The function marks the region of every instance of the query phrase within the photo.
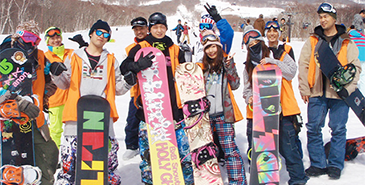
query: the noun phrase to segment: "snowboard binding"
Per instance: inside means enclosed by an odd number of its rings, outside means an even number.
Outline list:
[[[202,118],[204,113],[209,112],[210,106],[210,101],[205,97],[202,98],[197,100],[189,101],[185,102],[184,106],[183,107],[183,113],[187,116],[183,120],[178,123],[180,123],[185,120],[189,117],[193,117],[200,114],[199,118],[196,121],[196,122],[189,126],[184,127],[184,129],[190,129],[196,125]]]
[[[200,169],[199,166],[203,165],[203,164],[211,159],[216,158],[217,158],[216,153],[218,152],[217,148],[213,142],[211,142],[206,145],[196,149],[191,152],[192,158],[192,160],[196,166],[196,168]]]
[[[24,165],[19,167],[11,165],[5,165],[0,168],[1,174],[2,172],[1,178],[1,182],[7,185],[15,185],[13,184],[20,185],[37,185],[41,184],[41,180],[42,174],[41,170],[37,167],[32,166],[28,165]]]
[[[337,92],[341,91],[345,85],[349,83],[354,79],[356,72],[356,68],[354,64],[348,64],[342,67],[341,67],[331,75],[330,82],[332,86],[333,89]]]

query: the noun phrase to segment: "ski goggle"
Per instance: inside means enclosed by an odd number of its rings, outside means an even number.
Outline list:
[[[16,32],[25,43],[31,43],[33,47],[34,46],[40,45],[39,44],[41,40],[41,38],[37,35],[31,32],[24,30],[17,30]]]
[[[336,10],[331,4],[327,3],[322,3],[318,8],[317,13],[323,12],[328,13],[332,13],[336,14]]]
[[[52,37],[56,35],[61,36],[62,34],[60,29],[56,27],[54,27],[54,28],[47,31],[46,33],[46,37]]]
[[[261,37],[261,33],[255,30],[252,30],[244,34],[243,39],[245,44],[248,45],[248,44],[250,40],[250,39],[254,39],[260,37]]]
[[[271,29],[272,28],[276,29],[280,29],[280,27],[278,23],[279,22],[273,21],[268,21],[265,26],[265,29]]]
[[[99,36],[103,35],[104,38],[109,38],[110,37],[110,33],[104,32],[100,30],[96,30],[95,32],[97,36]]]
[[[208,34],[210,35],[207,35],[203,37],[202,38],[201,42],[204,46],[208,41],[216,41],[220,42],[220,41],[218,36],[213,34]]]
[[[149,18],[149,24],[153,26],[154,25],[158,24],[162,24],[167,25],[166,22],[166,16],[162,14],[157,13],[155,14],[150,17]]]
[[[208,30],[212,30],[213,28],[213,24],[207,23],[200,23],[199,26],[199,30],[201,31],[205,29]]]

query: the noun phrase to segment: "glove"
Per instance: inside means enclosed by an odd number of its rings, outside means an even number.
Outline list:
[[[130,71],[129,71],[124,75],[124,79],[129,85],[133,86],[137,83],[137,79],[136,74]]]
[[[62,72],[67,70],[66,66],[61,62],[53,62],[50,67],[50,71],[53,75],[58,76],[62,73]]]
[[[141,52],[139,59],[138,58],[137,62],[133,62],[131,66],[131,68],[130,70],[135,73],[137,73],[151,66],[152,64],[152,60],[155,56],[151,54],[153,53],[151,50],[151,52],[147,54],[147,55],[143,57],[143,52]],[[122,72],[122,69],[121,70]]]
[[[84,40],[81,34],[79,34],[75,35],[75,36],[71,38],[67,38],[70,40],[78,43],[79,44],[79,48],[86,46],[88,46],[88,43],[84,41]]]
[[[222,19],[217,10],[215,5],[210,6],[207,2],[206,5],[204,5],[205,8],[210,15],[210,17],[211,15],[216,23],[220,20]]]
[[[20,96],[18,96],[14,99],[17,101],[19,111],[25,113],[29,118],[30,119],[36,119],[34,118],[38,117],[40,110],[36,105],[29,101],[25,99]]]

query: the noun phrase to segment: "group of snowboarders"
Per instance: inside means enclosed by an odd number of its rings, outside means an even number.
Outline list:
[[[166,34],[168,29],[166,16],[158,11],[149,16],[148,20],[142,17],[137,17],[130,22],[135,35],[134,43],[125,48],[127,56],[121,63],[103,47],[111,38],[111,29],[107,22],[99,20],[93,24],[88,33],[90,40],[87,44],[79,34],[69,39],[79,43],[80,49],[66,49],[62,42],[62,32],[60,28],[50,27],[45,32],[45,38],[48,49],[46,53],[36,48],[40,41],[38,25],[34,21],[26,22],[19,25],[16,33],[6,38],[1,45],[1,50],[13,47],[26,51],[36,73],[33,84],[33,94],[37,94],[37,101],[32,102],[1,89],[0,106],[2,118],[12,119],[7,111],[21,111],[33,120],[36,126],[34,130],[35,160],[42,172],[42,184],[75,184],[77,133],[77,101],[82,96],[91,94],[101,96],[109,102],[111,108],[109,134],[110,147],[108,161],[109,184],[120,184],[122,180],[115,172],[118,165],[117,152],[119,148],[115,135],[113,124],[119,118],[116,108],[115,96],[124,94],[131,90],[126,129],[126,153],[122,156],[126,161],[139,153],[142,160],[140,164],[142,183],[153,184],[146,120],[143,110],[144,104],[136,74],[152,66],[155,57],[152,53],[136,56],[139,50],[148,47],[154,47],[160,50],[166,57],[167,75],[173,118],[176,124],[175,131],[185,184],[194,184],[193,172],[188,139],[184,130],[184,116],[181,102],[174,78],[176,68],[179,64],[188,62],[182,50]],[[344,26],[335,24],[337,17],[336,9],[330,3],[322,3],[317,10],[320,22],[304,45],[297,65],[295,61],[293,49],[287,44],[280,41],[281,31],[278,21],[268,21],[263,31],[252,29],[244,30],[243,41],[247,49],[247,56],[243,73],[243,97],[247,105],[246,119],[247,123],[248,154],[252,147],[253,101],[252,74],[254,67],[268,63],[277,65],[282,72],[281,101],[281,112],[279,124],[279,152],[285,159],[285,165],[290,177],[288,185],[304,185],[310,177],[327,174],[330,179],[339,179],[344,165],[346,134],[346,124],[348,117],[349,108],[343,99],[355,90],[361,69],[356,45],[349,37]],[[221,151],[214,155],[225,163],[229,184],[247,184],[244,162],[235,140],[234,124],[243,118],[232,92],[240,87],[240,79],[233,58],[234,54],[230,54],[234,32],[226,19],[222,19],[215,6],[203,5],[209,14],[202,15],[199,27],[200,39],[194,47],[194,58],[203,70],[207,97],[210,103],[209,116],[216,147]],[[328,42],[342,65],[355,64],[357,72],[354,79],[342,89],[340,93],[334,91],[329,80],[324,76],[316,62],[316,47],[323,42]],[[303,124],[299,107],[295,97],[291,81],[299,70],[299,90],[304,103],[308,103],[307,145],[311,166],[304,170],[302,145],[298,135]],[[332,129],[331,147],[327,160],[323,148],[322,130],[328,110],[330,119],[328,125]],[[5,109],[3,105],[12,99],[16,101],[17,108],[13,110]],[[57,167],[59,151],[61,158],[61,169],[54,180],[53,176]],[[44,112],[49,113],[51,125],[48,127]],[[263,35],[268,38],[266,44]],[[60,142],[62,133],[64,140]]]

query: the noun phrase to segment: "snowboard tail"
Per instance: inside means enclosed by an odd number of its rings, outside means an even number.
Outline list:
[[[77,147],[76,170],[76,184],[84,185],[93,184],[108,184],[108,143],[110,115],[110,106],[107,100],[99,96],[91,95],[87,95],[79,98],[77,105],[77,141],[78,147]]]
[[[252,138],[253,144],[251,156],[251,169],[250,184],[254,185],[271,184],[279,184],[280,180],[279,173],[279,117],[281,112],[280,101],[281,82],[282,76],[281,70],[276,65],[270,64],[259,65],[253,70],[253,119]]]

